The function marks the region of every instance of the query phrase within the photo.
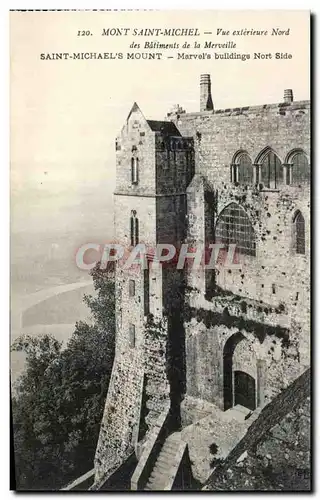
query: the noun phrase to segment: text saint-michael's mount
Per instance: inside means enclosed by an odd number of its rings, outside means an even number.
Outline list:
[[[199,28],[136,28],[103,28],[102,32],[102,36],[158,36],[200,36]]]

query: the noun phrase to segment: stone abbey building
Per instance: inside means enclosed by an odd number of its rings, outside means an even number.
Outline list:
[[[210,75],[204,74],[200,80],[200,112],[188,113],[178,106],[162,121],[147,120],[135,102],[116,142],[116,189],[114,195],[115,239],[127,248],[143,242],[151,250],[159,243],[178,246],[186,242],[193,248],[219,242],[224,245],[236,244],[239,268],[229,268],[220,262],[215,269],[178,270],[173,266],[158,265],[150,259],[148,269],[125,269],[119,264],[116,270],[116,354],[95,459],[95,485],[101,483],[134,453],[140,461],[164,411],[172,417],[166,428],[176,431],[197,420],[200,411],[210,407],[225,412],[238,405],[253,412],[265,406],[308,368],[310,359],[310,101],[294,101],[292,90],[285,90],[283,102],[228,109],[215,109],[211,91]]]

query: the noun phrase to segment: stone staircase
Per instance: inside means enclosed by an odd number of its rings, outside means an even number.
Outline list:
[[[231,451],[245,435],[249,426],[258,416],[261,409],[257,409],[253,412],[240,405],[236,405],[225,412],[216,407],[213,407],[211,414],[192,424],[184,428],[181,432],[181,436],[184,441],[188,443],[188,448],[189,454],[192,464],[192,470],[194,478],[201,483],[204,484],[212,473],[212,464],[213,460],[222,460],[226,458]],[[213,456],[210,452],[210,445],[215,444],[217,448],[217,453]]]
[[[171,434],[166,440],[158,456],[157,460],[148,480],[145,490],[158,491],[163,491],[167,489],[168,484],[172,478],[172,472],[175,473],[177,469],[177,460],[176,460],[181,444],[181,440],[180,433]]]
[[[251,424],[257,417],[261,409],[257,409],[253,412],[242,406],[238,405],[225,412],[212,405],[204,407],[195,408],[195,401],[188,401],[189,416],[185,419],[197,418],[204,413],[204,417],[185,427],[179,432],[175,432],[167,437],[164,442],[159,438],[158,431],[151,442],[152,446],[144,450],[134,474],[134,480],[131,480],[132,490],[165,491],[182,488],[188,484],[187,488],[193,488],[195,483],[204,484],[212,472],[212,459],[220,460],[225,458],[241,439]],[[214,457],[210,450],[212,444],[216,445],[217,451]],[[160,443],[155,451],[154,447],[156,442]],[[163,421],[160,427],[164,425]]]
[[[148,479],[145,490],[154,491],[162,491],[172,489],[175,478],[182,459],[182,445],[188,443],[188,447],[193,464],[194,477],[202,483],[206,481],[212,471],[210,464],[212,457],[209,450],[210,444],[216,443],[219,450],[217,458],[225,458],[246,432],[251,423],[257,416],[255,413],[240,405],[238,405],[224,412],[212,406],[210,415],[206,415],[209,408],[202,409],[197,412],[197,416],[203,411],[205,416],[193,424],[185,428],[180,432],[176,432],[170,435],[163,444],[152,471]]]

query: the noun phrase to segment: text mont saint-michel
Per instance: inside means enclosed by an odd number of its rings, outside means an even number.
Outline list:
[[[198,28],[122,28],[114,27],[112,28],[103,28],[101,35],[104,36],[178,36],[200,36],[200,32]],[[259,30],[243,28],[238,30],[226,30],[222,28],[217,28],[215,31],[217,36],[266,36],[269,34],[272,36],[290,35],[290,28],[285,29],[273,28],[270,30]]]

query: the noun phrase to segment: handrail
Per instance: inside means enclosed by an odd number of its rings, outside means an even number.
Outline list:
[[[60,489],[60,491],[69,491],[73,489],[91,478],[93,475],[94,477],[95,470],[94,468],[92,469],[75,480],[73,481],[63,488]]]

